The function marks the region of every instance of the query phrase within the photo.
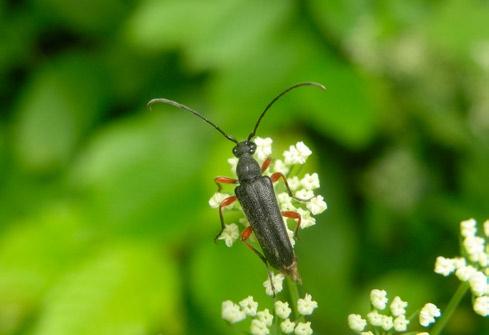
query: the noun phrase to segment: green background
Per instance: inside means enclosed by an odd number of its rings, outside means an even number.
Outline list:
[[[458,255],[458,221],[473,216],[482,223],[489,215],[489,4],[479,0],[422,1],[292,0],[140,0],[14,0],[0,3],[0,334],[66,335],[105,334],[229,334],[235,332],[220,319],[220,303],[225,299],[239,300],[250,294],[265,301],[261,284],[266,277],[262,263],[241,245],[231,248],[211,242],[219,227],[217,212],[206,203],[216,187],[212,180],[216,175],[228,175],[232,144],[192,115],[169,107],[145,108],[147,100],[157,97],[173,98],[203,112],[228,132],[241,139],[249,133],[261,109],[281,90],[299,81],[320,81],[329,88],[324,94],[316,89],[299,89],[276,104],[259,129],[259,136],[274,138],[275,153],[302,139],[314,151],[307,168],[320,174],[321,190],[330,208],[318,218],[318,225],[304,231],[296,247],[305,287],[320,304],[311,321],[316,334],[348,334],[346,314],[365,311],[370,288],[385,288],[409,301],[411,312],[429,300],[443,308],[459,284],[454,277],[446,278],[432,273],[437,255],[452,257]],[[488,334],[489,322],[473,313],[468,295],[446,329],[446,334]]]

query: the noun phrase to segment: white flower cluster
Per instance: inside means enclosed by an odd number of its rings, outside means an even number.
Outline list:
[[[289,196],[285,187],[281,181],[274,184],[275,191],[279,205],[282,211],[295,211],[301,215],[301,230],[317,224],[314,216],[323,212],[327,209],[327,205],[324,199],[321,195],[315,195],[313,191],[320,187],[319,177],[317,173],[305,173],[301,178],[293,174],[300,169],[294,169],[296,166],[305,164],[308,158],[312,153],[310,149],[302,142],[298,142],[283,153],[283,159],[275,159],[267,172],[273,173],[279,172],[285,175],[288,174],[288,183],[294,197]],[[256,137],[254,141],[257,146],[254,157],[260,165],[268,158],[270,158],[272,153],[272,139]],[[238,238],[240,230],[236,223],[227,224],[218,239],[225,241],[226,246],[231,247]],[[209,203],[210,207],[214,208],[218,208],[222,201],[233,194],[222,192],[217,192],[210,198]],[[295,243],[294,234],[295,221],[293,226],[289,227],[288,219],[284,217],[288,234],[293,247]],[[238,159],[234,157],[228,160],[235,178],[236,167]],[[239,203],[237,202],[222,208],[225,210],[233,209],[239,207]],[[247,225],[246,219],[243,226]],[[301,201],[297,199],[306,200]]]
[[[289,320],[292,311],[288,303],[278,300],[274,304],[274,315],[266,308],[258,312],[258,303],[254,301],[253,297],[249,296],[236,304],[229,300],[222,302],[222,318],[231,323],[236,323],[245,320],[248,316],[252,317],[249,330],[252,335],[265,335],[270,334],[270,330],[275,316],[280,319],[280,329],[282,333],[286,334],[305,335],[309,335],[313,334],[310,322],[303,322],[298,320],[294,321]],[[298,312],[304,316],[311,315],[317,306],[317,302],[313,301],[310,295],[306,294],[304,298],[298,300],[297,304]]]
[[[350,314],[348,317],[348,322],[350,329],[361,335],[371,335],[386,332],[390,334],[403,333],[407,331],[410,321],[406,317],[406,310],[408,303],[397,296],[392,301],[388,306],[389,301],[385,290],[373,289],[370,293],[371,310],[364,319],[360,314]],[[428,303],[421,310],[419,314],[419,322],[423,327],[427,327],[434,322],[435,317],[441,316],[440,310],[433,304]],[[429,334],[425,332],[417,333],[417,335]]]
[[[474,297],[473,302],[474,311],[478,314],[485,317],[489,316],[489,219],[483,223],[483,232],[478,235],[477,223],[473,218],[460,222],[460,232],[462,239],[462,256],[454,258],[437,257],[435,264],[435,272],[444,276],[448,276],[453,273],[460,281],[469,283],[472,293]]]

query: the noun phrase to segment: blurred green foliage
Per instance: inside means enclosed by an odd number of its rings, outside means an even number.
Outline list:
[[[443,305],[455,290],[456,281],[435,275],[432,270],[436,255],[454,256],[458,251],[458,221],[471,216],[481,220],[489,218],[489,3],[478,0],[427,1],[293,0],[132,0],[26,0],[0,2],[0,335],[73,334],[228,334],[234,332],[220,318],[220,302],[225,299],[241,299],[248,295],[263,296],[264,268],[258,259],[239,245],[230,249],[211,242],[218,229],[218,216],[206,203],[214,189],[213,176],[230,174],[226,160],[231,154],[231,146],[213,130],[190,115],[167,107],[146,111],[145,102],[159,96],[176,99],[203,112],[239,139],[248,134],[259,112],[278,91],[296,82],[317,80],[329,87],[325,95],[313,90],[296,91],[276,105],[262,125],[258,135],[273,137],[276,151],[302,139],[314,149],[311,169],[320,172],[323,193],[330,207],[315,226],[304,233],[296,248],[305,285],[321,306],[312,321],[316,334],[347,334],[346,314],[363,309],[370,288],[384,288],[409,300],[414,307],[427,300]],[[488,334],[489,322],[473,314],[467,297],[446,330],[446,334]]]

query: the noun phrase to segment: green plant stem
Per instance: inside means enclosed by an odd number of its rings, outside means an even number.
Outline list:
[[[299,298],[299,292],[298,288],[297,283],[288,277],[287,278],[287,286],[288,288],[290,301],[291,307],[293,311],[295,319],[299,319],[300,315],[297,309],[297,302]]]
[[[441,319],[438,320],[435,325],[431,331],[431,335],[439,335],[445,326],[465,294],[469,288],[469,284],[466,282],[462,282],[455,293],[452,297],[447,306],[445,311],[443,313]]]

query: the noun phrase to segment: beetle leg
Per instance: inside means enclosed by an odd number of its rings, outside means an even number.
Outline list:
[[[215,238],[214,241],[216,241],[223,231],[225,227],[224,222],[223,212],[223,208],[230,205],[234,202],[236,201],[237,197],[235,196],[229,196],[222,201],[219,206],[219,214],[221,226],[221,230],[220,231]]]
[[[238,183],[238,179],[228,177],[224,177],[221,176],[217,177],[214,180],[218,188],[218,191],[221,191],[222,187],[221,183],[222,184],[236,184]]]
[[[271,158],[267,158],[262,164],[261,168],[261,172],[263,173],[267,170],[270,165],[272,160]]]
[[[283,174],[279,172],[276,172],[271,175],[271,179],[273,183],[274,183],[280,179],[281,178],[283,180],[287,190],[289,196],[299,201],[303,201],[306,202],[311,200],[313,198],[306,199],[302,199],[295,196],[293,194],[289,186],[286,178]]]
[[[247,241],[253,231],[251,226],[247,226],[242,232],[241,235],[241,240],[245,245],[245,246],[257,255],[264,263],[267,269],[267,271],[269,279],[273,293],[274,298],[275,296],[275,289],[273,283],[272,276],[272,272],[270,271],[268,262],[263,254],[254,247]]]
[[[292,211],[282,211],[282,216],[296,220],[297,220],[297,224],[295,229],[294,232],[295,236],[296,236],[298,240],[299,238],[298,232],[301,225],[301,216],[298,212]]]

